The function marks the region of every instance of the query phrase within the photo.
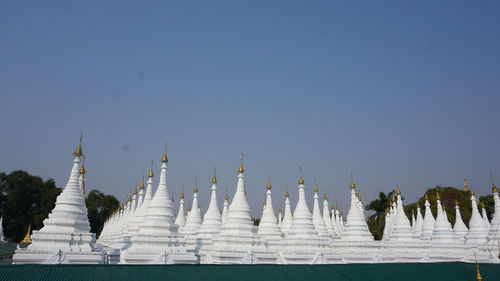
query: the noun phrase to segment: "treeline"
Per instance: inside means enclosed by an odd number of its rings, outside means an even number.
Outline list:
[[[453,226],[455,222],[455,202],[457,202],[464,222],[468,226],[469,221],[472,214],[472,206],[469,192],[464,190],[453,187],[445,187],[437,186],[433,188],[427,189],[425,193],[420,197],[418,201],[410,204],[404,202],[404,209],[408,218],[416,214],[417,206],[417,202],[421,209],[422,216],[425,216],[425,196],[427,195],[430,204],[431,212],[435,218],[437,215],[437,208],[436,197],[439,192],[441,203],[447,214],[448,219]],[[383,232],[385,225],[385,212],[391,203],[393,198],[396,194],[394,189],[388,193],[380,192],[378,198],[368,203],[364,209],[374,211],[373,215],[369,216],[367,221],[369,228],[376,240],[382,239]],[[478,207],[481,213],[483,204],[490,221],[494,212],[494,202],[492,194],[487,196],[482,196],[478,198],[481,203]]]
[[[0,214],[3,218],[3,223],[4,235],[8,241],[18,242],[24,238],[29,224],[33,230],[37,230],[43,227],[43,221],[54,207],[57,196],[61,193],[62,188],[57,187],[53,179],[44,180],[37,176],[33,176],[23,170],[14,171],[9,174],[4,173],[0,173]],[[119,202],[113,195],[106,195],[101,192],[96,190],[91,190],[85,198],[91,230],[98,235],[102,230],[105,218],[115,210],[119,206]]]

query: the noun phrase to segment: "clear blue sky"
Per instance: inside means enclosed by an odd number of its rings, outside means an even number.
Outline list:
[[[72,152],[83,130],[88,186],[124,198],[155,158],[157,169],[164,142],[168,140],[170,163],[169,188],[178,196],[183,184],[190,199],[195,175],[199,178],[203,209],[207,208],[210,179],[213,167],[217,165],[221,194],[225,189],[234,194],[240,152],[246,154],[248,192],[254,216],[260,215],[268,172],[272,174],[275,207],[281,203],[287,182],[295,205],[299,166],[303,166],[310,204],[313,178],[346,212],[350,172],[354,173],[365,204],[379,192],[392,190],[397,179],[408,202],[412,202],[428,187],[439,184],[461,186],[464,175],[470,178],[472,185],[481,196],[490,192],[490,172],[500,180],[500,7],[499,1],[295,1],[153,1],[116,1],[110,4],[99,1],[3,1],[0,5],[0,119],[2,123],[0,142],[0,170],[8,172],[21,168],[44,178],[53,177],[59,186],[64,186],[70,169]]]

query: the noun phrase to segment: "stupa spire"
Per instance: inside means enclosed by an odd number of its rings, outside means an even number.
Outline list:
[[[200,233],[205,233],[212,234],[219,233],[222,222],[221,214],[218,207],[217,200],[217,184],[216,169],[214,166],[214,171],[213,176],[211,182],[211,196],[209,205],[207,210],[203,218],[203,221],[200,228]]]
[[[281,223],[281,230],[283,234],[287,234],[290,230],[292,226],[293,217],[291,209],[289,197],[288,189],[287,187],[287,192],[286,190],[284,194],[285,198],[285,209],[282,222]]]
[[[281,232],[275,215],[273,206],[272,201],[271,194],[272,184],[271,186],[270,175],[268,181],[266,188],[266,195],[265,206],[263,207],[263,211],[261,219],[258,230],[258,233],[264,236],[269,240],[279,240],[281,236]]]
[[[31,222],[28,226],[28,228],[25,236],[22,241],[19,242],[21,243],[32,243],[31,236]]]
[[[179,226],[181,231],[185,224],[185,216],[184,199],[185,195],[184,194],[183,187],[180,195],[179,208],[175,222],[175,224]]]
[[[458,239],[463,240],[465,239],[465,235],[467,234],[468,230],[467,226],[465,224],[462,219],[460,210],[459,205],[457,199],[455,202],[455,211],[456,219],[455,223],[453,227],[453,230],[455,234]]]
[[[336,235],[330,214],[330,209],[329,207],[327,194],[325,193],[323,197],[323,215],[322,217],[328,232],[330,236],[334,236]]]
[[[327,237],[329,236],[328,230],[322,215],[321,214],[319,206],[319,198],[318,194],[319,188],[315,179],[314,181],[313,190],[314,191],[313,196],[313,211],[312,216],[314,225],[316,230],[320,236]]]
[[[223,224],[224,224],[228,213],[228,209],[229,205],[228,201],[229,197],[228,198],[227,189],[226,192],[224,196],[223,209],[221,217],[222,223]]]
[[[436,220],[432,235],[432,241],[446,242],[451,243],[455,242],[456,234],[454,233],[450,223],[447,218],[445,211],[441,203],[439,192],[436,189],[436,193],[437,215]]]
[[[195,183],[193,191],[193,198],[192,202],[191,209],[188,215],[187,214],[186,222],[183,228],[183,234],[188,235],[192,235],[196,234],[196,233],[200,227],[202,222],[202,220],[200,212],[198,205],[199,205],[198,198],[198,189],[197,178],[195,178]]]
[[[492,191],[494,202],[494,213],[492,218],[489,236],[491,241],[496,240],[500,240],[500,203],[499,192],[497,187],[493,179],[493,175],[491,175],[492,185]]]

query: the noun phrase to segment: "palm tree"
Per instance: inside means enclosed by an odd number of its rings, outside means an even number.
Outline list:
[[[366,210],[370,210],[375,211],[375,217],[378,222],[384,213],[386,209],[390,206],[391,199],[396,191],[393,190],[386,194],[384,192],[380,192],[378,198],[370,202],[365,208]]]

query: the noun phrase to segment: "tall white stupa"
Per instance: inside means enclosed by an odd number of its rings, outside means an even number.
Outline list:
[[[425,194],[425,211],[423,223],[422,230],[420,238],[425,240],[429,240],[431,237],[434,229],[435,221],[431,211],[430,205],[427,194]]]
[[[73,164],[68,181],[61,194],[57,197],[54,208],[49,215],[43,222],[44,226],[39,230],[34,230],[31,237],[32,243],[26,248],[18,248],[13,257],[13,264],[19,264],[27,263],[48,264],[76,263],[81,264],[97,264],[103,262],[103,252],[99,249],[95,247],[95,234],[90,232],[90,227],[82,189],[79,182],[80,171],[80,164],[83,157],[83,152],[80,138],[80,142],[73,154]]]
[[[281,223],[281,230],[282,234],[286,235],[290,230],[292,226],[292,224],[293,218],[290,203],[288,190],[285,193],[285,209],[283,219]]]
[[[471,218],[469,222],[469,230],[466,236],[465,236],[467,244],[473,244],[477,245],[486,243],[489,234],[489,230],[479,212],[477,205],[476,199],[473,192],[470,188],[470,198],[472,206],[472,213]]]
[[[330,216],[330,210],[328,202],[328,198],[326,194],[326,192],[323,197],[323,219],[328,232],[330,236],[335,237],[337,236],[332,222],[332,218]]]
[[[264,236],[271,245],[275,245],[281,242],[281,231],[277,221],[276,214],[275,216],[272,200],[271,193],[272,185],[269,179],[266,189],[266,198],[265,205],[263,209],[262,215],[258,229],[258,234]]]
[[[453,227],[453,230],[457,238],[458,239],[463,241],[464,239],[465,241],[465,235],[467,234],[468,230],[467,226],[465,224],[461,216],[460,208],[458,202],[459,201],[455,201],[455,213],[456,219],[455,223]]]
[[[201,248],[200,253],[202,263],[237,263],[244,264],[267,263],[276,263],[276,255],[267,250],[265,239],[256,233],[250,214],[250,208],[246,194],[245,179],[245,170],[243,164],[243,155],[241,155],[241,162],[238,171],[236,192],[229,207],[227,216],[222,226],[221,232],[214,238],[212,244]]]
[[[457,243],[456,236],[453,230],[450,222],[448,221],[447,216],[441,202],[440,194],[436,190],[437,215],[435,224],[431,238],[433,243],[437,242],[442,243]]]
[[[207,235],[211,237],[216,234],[220,232],[222,223],[222,218],[221,214],[219,210],[217,199],[217,180],[214,169],[214,175],[211,181],[211,193],[210,202],[207,210],[203,218],[203,221],[200,228],[198,232],[198,236],[203,235]]]
[[[402,203],[401,192],[399,186],[397,186],[396,191],[396,211],[392,226],[391,232],[389,237],[389,241],[394,242],[404,242],[408,243],[415,242],[418,238],[415,234],[413,230],[409,220],[405,213],[404,208]]]
[[[418,202],[416,203],[417,205],[416,221],[415,224],[414,231],[417,236],[420,237],[421,233],[422,233],[423,221],[424,220],[422,215],[421,212],[420,206]]]
[[[179,207],[178,211],[174,224],[176,224],[179,228],[179,232],[182,232],[182,230],[184,226],[186,221],[185,216],[184,200],[185,196],[183,190],[180,195]]]
[[[185,224],[183,228],[182,233],[185,235],[195,235],[198,231],[202,223],[202,219],[199,208],[198,193],[198,187],[196,181],[195,184],[193,192],[193,197],[191,209],[187,216]]]
[[[494,182],[492,184],[492,192],[495,206],[494,207],[494,214],[492,219],[491,224],[489,235],[489,239],[492,243],[496,243],[498,246],[498,241],[500,241],[500,201],[498,189]]]
[[[330,236],[324,220],[320,210],[319,203],[319,198],[318,193],[319,189],[317,184],[315,183],[314,182],[313,189],[313,214],[312,212],[313,223],[317,232],[321,239],[326,240],[327,243],[329,241],[328,240]]]
[[[196,263],[198,260],[194,252],[194,248],[187,248],[184,237],[178,233],[178,226],[174,224],[172,200],[169,195],[167,184],[167,176],[168,158],[165,150],[161,160],[159,185],[147,208],[143,223],[139,227],[139,231],[131,240],[131,247],[122,252],[121,259],[121,263],[130,264],[165,264],[188,263]]]
[[[360,203],[356,195],[356,184],[353,178],[350,185],[351,195],[351,205],[347,217],[347,222],[344,231],[340,240],[347,241],[373,241],[374,239],[368,228],[365,218],[364,214],[359,207]]]

